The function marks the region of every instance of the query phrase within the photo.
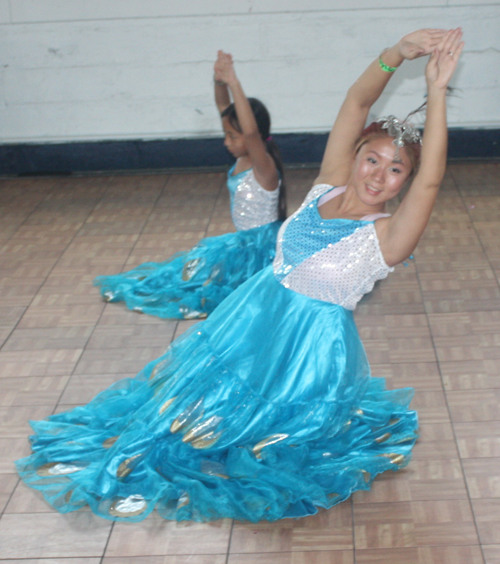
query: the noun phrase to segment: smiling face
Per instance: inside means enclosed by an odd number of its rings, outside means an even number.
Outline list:
[[[248,154],[243,134],[235,129],[231,124],[228,117],[222,117],[222,124],[225,136],[224,141],[224,145],[232,155],[236,158],[244,156]]]
[[[399,148],[399,159],[395,156],[396,148],[391,137],[375,137],[363,145],[359,150],[355,159],[350,182],[354,187],[359,198],[365,205],[380,205],[397,195],[403,187],[413,168],[405,148]]]

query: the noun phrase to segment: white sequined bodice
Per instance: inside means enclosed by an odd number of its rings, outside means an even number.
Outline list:
[[[273,267],[276,279],[286,287],[315,299],[340,305],[352,311],[363,295],[371,291],[376,281],[385,277],[394,269],[388,266],[383,259],[373,221],[342,219],[324,220],[320,215],[318,209],[318,199],[333,187],[329,185],[322,184],[314,186],[299,209],[283,224],[278,235],[277,252]]]
[[[237,230],[247,230],[276,221],[278,216],[279,187],[272,191],[265,190],[256,180],[252,168],[240,180],[233,193],[231,193],[232,199],[231,211],[233,222]]]

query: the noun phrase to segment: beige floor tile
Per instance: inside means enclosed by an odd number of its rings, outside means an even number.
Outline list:
[[[389,339],[408,338],[421,338],[430,337],[430,334],[427,317],[422,314],[414,314],[412,315],[400,315],[384,316],[384,321],[387,328],[387,335]]]
[[[5,514],[25,514],[46,513],[59,514],[56,510],[51,507],[40,492],[29,487],[20,480],[12,495],[8,504],[5,509]],[[88,507],[79,510],[80,512],[89,511]]]
[[[444,423],[429,423],[421,424],[419,428],[420,436],[413,450],[413,459],[418,461],[423,460],[449,460],[458,458],[457,445],[455,441],[453,427],[448,421]]]
[[[468,212],[473,221],[487,222],[500,220],[500,198],[498,194],[494,196],[466,196],[463,198],[465,203],[468,207]]]
[[[321,511],[313,516],[297,520],[284,520],[270,523],[246,524],[235,522],[232,533],[230,550],[231,554],[236,553],[250,553],[318,551],[325,551],[348,550],[352,548],[352,515],[351,502],[347,501],[338,505],[327,511]]]
[[[241,554],[230,554],[228,559],[227,564],[354,564],[353,551],[338,550],[340,551],[319,551],[297,552],[263,553]]]
[[[388,343],[389,349],[389,356],[390,362],[398,363],[421,362],[432,362],[436,361],[436,356],[433,344],[430,338],[424,337],[416,337],[412,338],[400,338],[402,339],[391,338]]]
[[[126,378],[134,378],[137,373],[112,373],[110,374],[76,374],[71,377],[59,400],[61,404],[78,405],[84,404],[89,402],[98,394],[116,382]]]
[[[43,514],[5,514],[0,521],[0,559],[33,558],[101,556],[105,549],[112,523],[99,518],[88,512],[82,512],[65,515],[47,513]]]
[[[25,280],[13,278],[0,281],[0,289],[1,293],[0,300],[0,306],[17,307],[29,306],[40,287],[43,282],[43,279],[29,279]]]
[[[482,544],[500,544],[500,499],[473,499],[472,504],[473,510],[477,525],[480,539]]]
[[[459,499],[467,499],[467,493],[460,463],[456,458],[452,460],[432,460],[420,461],[414,460],[405,468],[397,472],[386,472],[376,478],[370,491],[360,491],[355,493],[354,498],[355,503],[385,503],[403,501],[415,501]]]
[[[0,407],[16,406],[55,405],[59,399],[69,380],[69,376],[45,376],[25,377],[19,378],[15,376],[10,378],[2,378],[0,386]]]
[[[500,360],[467,360],[452,362],[441,362],[440,366],[443,378],[444,387],[448,391],[472,390],[489,389],[496,389],[500,388],[500,379],[497,377],[500,372]]]
[[[96,374],[137,373],[149,362],[157,358],[163,354],[168,345],[166,342],[165,346],[158,347],[129,348],[124,350],[119,348],[101,349],[97,348],[93,349],[88,349],[84,351],[75,369],[75,374]]]
[[[463,466],[467,483],[471,498],[500,498],[500,457],[493,458],[471,459],[467,459],[463,460]]]
[[[167,235],[163,234],[142,234],[139,238],[134,248],[134,253],[149,252],[147,251],[153,250],[160,253],[165,248],[167,253],[172,245],[182,244],[186,250],[197,244],[197,242],[205,236],[205,229],[202,230],[190,231],[172,232]],[[169,259],[169,255],[165,254],[165,260]]]
[[[0,347],[4,346],[3,345],[7,340],[12,331],[12,329],[7,327],[0,327]]]
[[[430,363],[424,363],[419,362],[415,363],[397,363],[378,365],[380,364],[371,364],[371,370],[373,377],[382,377],[386,379],[387,389],[393,389],[407,387],[411,387],[417,390],[442,390],[442,384],[438,364],[434,362]]]
[[[31,454],[31,447],[28,439],[26,436],[21,438],[6,438],[0,437],[0,475],[8,474],[12,474],[16,472],[14,461],[27,456]]]
[[[454,427],[457,435],[457,444],[462,458],[483,458],[500,457],[500,421],[487,421],[485,422],[454,423]]]
[[[499,349],[500,341],[500,333],[485,333],[466,336],[449,337],[443,338],[436,337],[434,341],[438,358],[442,362],[474,360],[483,360],[500,359],[500,353]]]
[[[100,564],[226,564],[226,554],[210,554],[208,555],[169,555],[165,556],[125,557],[104,558]]]
[[[0,514],[2,513],[15,489],[18,482],[19,478],[17,474],[2,474],[0,481]]]
[[[368,360],[370,365],[379,364],[386,364],[390,363],[390,357],[389,342],[386,340],[365,340],[363,344],[367,355]]]
[[[55,261],[51,260],[45,261],[41,260],[37,260],[27,263],[21,260],[20,261],[17,256],[10,264],[2,269],[3,275],[12,279],[23,279],[21,280],[37,279],[44,280],[48,276],[55,266]]]
[[[2,564],[100,564],[101,560],[100,558],[24,558],[21,560],[2,560]]]
[[[31,307],[25,312],[18,326],[20,328],[62,327],[83,326],[87,326],[96,324],[104,308],[104,303],[97,298],[95,305],[67,305],[61,306]]]
[[[438,423],[445,423],[450,422],[450,419],[444,393],[439,390],[429,390],[419,391],[421,390],[415,392],[414,398],[412,402],[411,407],[417,411],[419,415],[419,420],[422,427],[432,425]]]
[[[100,218],[101,221],[91,221],[84,224],[79,231],[79,236],[89,237],[98,236],[121,235],[137,235],[141,233],[146,221],[146,215],[141,219],[132,219],[121,221],[117,220],[107,223],[104,218]]]
[[[32,376],[64,376],[71,373],[79,359],[82,353],[82,349],[52,349],[50,350],[10,351],[0,352],[0,379],[5,378]]]
[[[231,529],[231,520],[226,520],[204,524],[189,522],[182,522],[178,523],[167,521],[156,515],[150,515],[145,521],[135,524],[116,523],[114,527],[107,546],[105,556],[112,557],[153,556],[189,554],[223,554],[227,553]]]
[[[159,249],[154,248],[148,249],[133,249],[123,266],[124,272],[135,268],[141,264],[147,262],[163,262],[176,253],[182,252],[186,252],[199,242],[199,239],[193,239],[189,241],[170,241],[168,245],[166,245],[164,249]]]
[[[94,331],[87,345],[87,350],[94,349],[106,349],[117,348],[122,349],[148,347],[160,347],[167,348],[174,334],[175,324],[171,323],[165,323],[163,324],[140,325],[102,326],[97,326]]]
[[[0,326],[5,327],[13,328],[18,322],[20,320],[26,309],[25,307],[19,306],[5,306],[0,308]]]
[[[438,501],[425,501],[378,504],[355,504],[354,509],[355,535],[356,549],[402,547],[472,545],[478,544],[474,523],[468,500],[440,500]]]
[[[500,414],[498,410],[498,406],[500,402],[500,389],[491,389],[487,390],[447,391],[447,397],[453,421],[457,423],[479,421],[489,421],[500,420]]]
[[[14,330],[2,350],[7,351],[36,350],[65,349],[83,349],[87,343],[94,329],[94,326],[78,326],[76,327],[66,327],[62,328],[58,327],[25,329],[19,328]]]
[[[98,323],[98,327],[109,326],[122,326],[145,325],[166,325],[171,327],[174,332],[177,325],[177,320],[171,320],[161,319],[152,315],[144,314],[127,309],[123,302],[116,302],[114,303],[107,303],[101,316]]]
[[[357,564],[483,564],[483,559],[480,546],[441,547],[437,546],[428,546],[430,547],[408,548],[388,548],[372,550],[356,550],[356,560]]]
[[[500,564],[500,544],[495,545],[483,545],[483,551],[485,558],[485,564]]]
[[[51,415],[55,408],[55,404],[48,406],[26,406],[4,407],[0,407],[0,437],[5,438],[24,438],[32,433],[28,420],[41,420]]]

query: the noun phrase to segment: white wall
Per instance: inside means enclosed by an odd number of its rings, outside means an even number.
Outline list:
[[[260,97],[271,108],[274,132],[328,131],[348,86],[376,55],[402,35],[417,28],[463,26],[467,46],[454,82],[458,95],[450,100],[449,125],[465,127],[500,127],[500,0],[348,0],[121,0],[0,0],[0,143],[117,139],[146,139],[219,135],[220,125],[212,100],[212,65],[218,47],[233,53],[246,94]],[[403,117],[423,100],[424,84],[423,76],[424,60],[406,64],[396,72],[388,92],[374,110],[378,114],[394,113]]]

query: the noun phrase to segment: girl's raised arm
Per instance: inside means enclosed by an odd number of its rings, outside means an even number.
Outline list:
[[[353,162],[355,145],[364,127],[370,109],[380,96],[396,68],[400,66],[405,59],[413,59],[431,53],[445,35],[445,30],[437,29],[423,29],[409,34],[404,37],[394,46],[384,51],[378,59],[372,62],[369,66],[351,87],[339,112],[329,137],[322,162],[320,172],[316,182],[334,185],[344,185],[348,180]]]
[[[427,96],[427,109],[422,148],[420,167],[407,194],[392,217],[377,224],[377,232],[383,256],[389,265],[397,264],[409,256],[416,246],[429,220],[446,168],[447,142],[446,97],[448,84],[456,68],[464,44],[462,40],[462,32],[459,28],[449,31],[433,51],[426,68]]]
[[[220,115],[231,103],[228,86],[224,81],[218,79],[214,71],[214,93],[215,102]],[[216,68],[215,66],[214,70],[215,72]]]
[[[279,175],[275,164],[265,145],[265,141],[261,136],[251,107],[235,72],[231,55],[219,50],[217,60],[215,64],[215,74],[216,86],[218,81],[225,83],[229,89],[233,98],[237,116],[245,142],[256,180],[265,189],[271,191],[276,189],[279,184]]]

